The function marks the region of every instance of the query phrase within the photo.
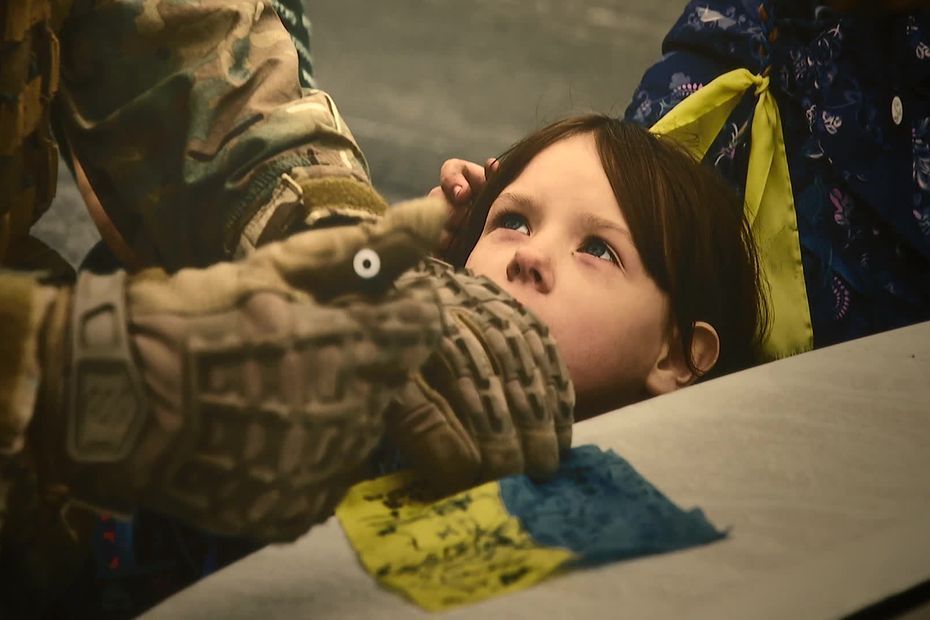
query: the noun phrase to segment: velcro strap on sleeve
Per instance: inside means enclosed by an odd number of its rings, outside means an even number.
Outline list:
[[[368,213],[377,216],[383,215],[388,207],[386,201],[369,184],[361,182],[349,177],[330,177],[314,179],[302,179],[298,181],[303,191],[303,200],[308,219],[313,218],[315,212],[322,210],[333,212],[343,211]]]
[[[263,229],[254,246],[259,246],[285,237],[301,226],[312,228],[335,224],[340,225],[374,220],[381,217],[387,210],[388,204],[372,186],[351,176],[307,177],[297,173],[294,177],[284,175],[293,196],[296,192],[298,200],[279,204],[273,213],[265,216]]]

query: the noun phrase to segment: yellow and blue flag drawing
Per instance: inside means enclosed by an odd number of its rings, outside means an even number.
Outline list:
[[[335,512],[366,570],[382,584],[396,590],[428,610],[437,611],[529,587],[561,569],[597,564],[686,548],[719,540],[726,535],[715,528],[698,508],[686,512],[675,505],[615,453],[590,446],[574,448],[553,479],[538,484],[521,475],[485,484],[439,500],[429,499],[411,472],[401,472],[355,485]]]

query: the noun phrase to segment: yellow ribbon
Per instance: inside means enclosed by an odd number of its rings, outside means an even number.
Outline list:
[[[757,100],[752,126],[751,143],[745,194],[745,209],[760,256],[770,314],[770,324],[763,345],[763,352],[766,357],[775,359],[810,350],[813,346],[813,334],[802,267],[795,207],[778,107],[769,87],[769,76],[755,75],[744,69],[736,69],[720,76],[682,101],[650,129],[652,133],[671,137],[684,146],[696,159],[701,160],[748,89],[754,87]]]

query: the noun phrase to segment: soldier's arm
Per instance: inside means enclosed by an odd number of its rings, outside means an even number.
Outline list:
[[[128,277],[123,271],[103,276],[82,272],[76,286],[47,286],[28,274],[0,271],[0,488],[0,532],[8,515],[20,523],[29,507],[8,510],[12,485],[35,484],[34,496],[58,490],[66,496],[106,510],[128,513],[146,507],[206,530],[272,541],[292,540],[329,514],[383,435],[383,410],[433,349],[440,325],[436,296],[428,281],[394,291],[391,282],[435,245],[445,214],[440,203],[427,200],[397,206],[376,223],[300,233],[266,246],[237,262],[221,262],[205,269],[184,269],[171,276],[155,268]],[[378,262],[378,269],[359,270],[357,257]]]
[[[254,0],[208,0],[162,1],[114,0],[78,3],[60,33],[62,78],[53,116],[59,137],[81,166],[104,209],[130,246],[143,254],[143,261],[174,269],[190,265],[203,265],[247,251],[262,238],[281,236],[311,208],[338,205],[349,212],[382,212],[384,203],[370,188],[364,157],[328,94],[300,87],[297,51],[271,3]]]

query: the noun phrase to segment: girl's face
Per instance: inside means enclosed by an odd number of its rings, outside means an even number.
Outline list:
[[[598,156],[593,136],[585,134],[564,139],[542,150],[493,203],[480,237],[465,265],[476,273],[489,277],[544,321],[550,328],[569,369],[577,393],[579,418],[646,397],[646,381],[668,350],[669,301],[644,268]]]

